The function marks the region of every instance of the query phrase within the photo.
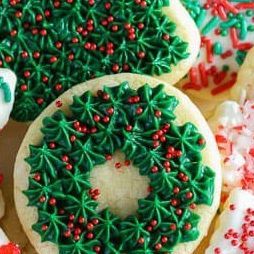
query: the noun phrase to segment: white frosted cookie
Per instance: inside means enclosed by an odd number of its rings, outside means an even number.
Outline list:
[[[211,222],[219,206],[221,186],[220,158],[214,138],[205,120],[199,111],[186,96],[173,87],[154,78],[132,74],[120,74],[112,76],[108,76],[86,82],[69,90],[48,107],[30,127],[22,143],[16,159],[14,175],[14,188],[16,209],[24,230],[32,244],[39,254],[56,254],[60,251],[67,251],[72,250],[75,254],[82,243],[84,253],[88,253],[92,250],[98,253],[116,252],[116,248],[128,248],[128,253],[153,253],[157,251],[170,251],[173,245],[175,254],[192,254],[207,233]],[[54,169],[43,159],[37,165],[38,153],[37,147],[42,143],[43,135],[40,131],[41,127],[44,133],[51,133],[49,148],[45,146],[45,158],[48,149],[58,150],[59,144],[66,145],[65,153],[59,162],[64,161],[64,169],[73,174],[82,163],[84,169],[100,160],[108,160],[104,164],[95,166],[91,174],[92,187],[88,187],[88,192],[82,192],[90,202],[97,201],[100,205],[93,220],[89,219],[90,213],[86,210],[88,219],[80,215],[81,210],[76,210],[77,205],[69,206],[70,200],[74,200],[69,194],[65,196],[69,191],[74,195],[72,181],[63,186],[64,192],[58,189],[57,184],[54,193],[55,197],[44,192],[38,196],[40,186],[50,175],[40,170],[41,166],[54,174]],[[68,151],[71,147],[73,142],[78,144],[81,133],[88,135],[97,135],[98,128],[114,119],[114,113],[119,124],[129,118],[129,114],[137,115],[138,119],[135,125],[127,124],[122,131],[126,137],[132,137],[132,133],[136,132],[135,138],[121,146],[121,152],[108,152],[102,157],[89,148],[79,155],[78,150],[74,153],[80,161],[76,165],[72,159],[72,155]],[[71,117],[70,111],[82,114],[81,119],[73,122],[74,129],[79,132],[66,139],[66,132],[58,132],[57,122],[64,126],[63,112]],[[175,111],[176,120],[168,124],[164,122],[162,129],[155,132],[149,131],[153,123],[157,125],[167,113],[167,121],[172,118],[173,107],[168,113],[166,109],[174,101],[174,97],[179,101]],[[166,144],[167,150],[163,164],[160,165],[161,155],[151,164],[149,152],[144,150],[143,141],[147,144],[152,144],[153,153],[158,149],[162,149]],[[62,224],[65,230],[61,231],[59,227],[47,222],[49,213],[60,206],[64,206],[56,216],[61,220],[67,220],[67,227]],[[114,142],[110,139],[97,140],[96,149],[110,149],[122,141],[116,138]],[[106,115],[102,115],[97,109],[95,100],[102,100],[107,106]],[[181,136],[182,130],[186,145],[178,143],[171,132]],[[122,230],[119,237],[112,225],[118,222],[117,218],[121,218],[121,226],[116,226],[117,230]],[[123,243],[117,246],[112,235],[120,238]],[[186,169],[179,170],[177,163],[185,163]],[[81,100],[85,100],[87,106],[78,106]],[[200,134],[198,134],[188,122],[194,124]],[[187,170],[189,163],[194,163],[191,171]],[[134,224],[136,212],[141,216]],[[162,93],[162,87],[157,84],[165,84],[163,90],[169,97]],[[107,231],[103,231],[104,225],[111,225]],[[30,162],[35,171],[30,175]],[[149,143],[145,142],[146,137],[153,137]],[[62,203],[60,196],[69,199]],[[164,181],[164,177],[172,175],[172,178]],[[146,238],[150,235],[157,235],[156,238]],[[129,98],[129,88],[134,89]],[[188,187],[184,192],[190,181],[194,187]],[[187,163],[183,156],[190,156]],[[147,129],[141,133],[144,123]],[[87,182],[83,182],[83,186],[87,189]],[[39,216],[35,204],[41,211]],[[101,211],[106,205],[110,209]],[[54,165],[53,161],[48,157],[50,164]],[[54,237],[56,245],[50,242]],[[174,238],[181,243],[174,244]],[[165,203],[160,203],[166,195]],[[83,199],[84,208],[87,199]],[[177,125],[184,125],[180,130]],[[168,141],[172,144],[167,148]],[[139,143],[138,150],[134,147]],[[185,208],[179,208],[180,203]],[[150,109],[146,109],[147,102]],[[172,191],[165,190],[172,187]],[[204,149],[199,153],[200,147]],[[123,110],[119,115],[119,109]],[[130,105],[132,110],[128,111]]]
[[[254,12],[254,4],[252,0],[240,1],[235,1],[195,0],[181,0],[195,21],[201,33],[201,45],[199,57],[196,62],[192,67],[186,79],[183,79],[178,85],[183,91],[197,99],[204,100],[206,104],[211,104],[210,107],[214,107],[226,99],[230,99],[230,91],[236,81],[238,71],[247,53],[254,44],[254,26],[253,22]]]
[[[238,187],[242,187],[254,190],[253,172],[254,158],[254,100],[246,100],[242,105],[234,101],[226,101],[217,107],[214,115],[209,119],[209,123],[213,131],[220,151],[221,157],[223,180],[223,191],[228,192],[233,188]]]
[[[10,114],[12,110],[14,99],[15,93],[14,95],[16,84],[17,78],[13,72],[7,69],[4,69],[0,68],[0,130],[3,128],[9,119]]]
[[[221,215],[219,217],[217,223],[217,227],[211,239],[210,245],[204,254],[238,254],[253,253],[254,251],[254,196],[251,192],[244,190],[238,189],[234,189],[231,193],[226,203]]]

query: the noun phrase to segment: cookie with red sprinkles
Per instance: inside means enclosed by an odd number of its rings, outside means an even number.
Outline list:
[[[189,15],[178,0],[121,0],[117,1],[109,0],[42,0],[0,0],[0,67],[8,68],[14,71],[18,78],[16,93],[16,101],[12,115],[15,120],[22,121],[29,121],[34,120],[44,108],[66,90],[78,83],[108,74],[128,72],[157,76],[173,84],[186,74],[196,58],[200,41],[197,28]]]
[[[216,228],[211,240],[210,245],[204,254],[250,254],[254,253],[254,194],[245,190],[238,189],[234,189],[231,193],[218,220]]]
[[[199,56],[194,66],[192,66],[187,78],[182,81],[179,85],[184,91],[196,98],[202,99],[214,103],[229,98],[229,92],[236,82],[237,73],[245,58],[247,53],[254,44],[254,2],[251,0],[181,0],[195,21],[201,33],[201,46]]]
[[[176,254],[192,254],[206,234],[220,203],[221,180],[220,159],[214,138],[205,120],[199,111],[185,95],[172,86],[151,77],[132,74],[118,74],[95,79],[74,87],[62,95],[41,114],[30,127],[17,154],[14,177],[15,202],[19,218],[30,241],[39,254],[119,253],[159,253],[172,252]]]

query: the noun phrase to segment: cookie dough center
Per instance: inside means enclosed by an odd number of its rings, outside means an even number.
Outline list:
[[[92,189],[100,189],[100,194],[98,199],[99,205],[99,210],[109,207],[110,211],[116,215],[123,219],[129,215],[136,214],[136,210],[138,209],[138,199],[145,198],[148,194],[149,178],[146,176],[141,176],[137,167],[134,167],[131,162],[125,160],[124,154],[118,151],[113,155],[111,160],[108,161],[102,165],[94,168],[91,173],[91,177]]]

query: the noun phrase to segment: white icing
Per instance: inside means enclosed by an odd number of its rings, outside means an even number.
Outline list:
[[[225,101],[217,107],[214,115],[209,121],[209,123],[212,128],[213,129],[217,128],[220,125],[224,126],[233,127],[239,125],[243,122],[243,116],[242,114],[240,105],[236,102],[232,101]]]
[[[0,68],[0,78],[1,76],[4,80],[9,86],[11,91],[12,97],[10,102],[5,102],[4,98],[4,94],[2,89],[0,87],[0,130],[5,126],[9,119],[10,114],[12,110],[14,101],[14,95],[16,84],[17,79],[15,74],[11,71],[7,69],[4,69]]]
[[[213,235],[211,239],[210,245],[204,254],[216,254],[215,249],[218,248],[221,250],[220,254],[238,254],[245,253],[239,248],[241,243],[242,243],[241,238],[243,232],[242,225],[246,222],[244,219],[247,214],[247,209],[251,208],[254,212],[254,195],[248,191],[239,189],[234,189],[231,193],[228,199],[224,209],[218,220],[218,226]],[[226,239],[225,236],[229,229],[233,229],[234,232],[238,233],[238,237],[234,238]],[[246,244],[249,248],[249,250],[254,251],[254,237],[249,237],[246,242]],[[234,239],[238,240],[238,244],[234,247],[231,242]],[[230,209],[231,204],[235,206],[235,209],[233,210]],[[250,226],[248,230],[254,230],[254,226]]]

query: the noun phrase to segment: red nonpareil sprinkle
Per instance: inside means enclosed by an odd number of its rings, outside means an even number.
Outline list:
[[[3,254],[21,254],[21,250],[18,245],[17,245],[13,243],[9,243],[6,245],[4,245],[0,247],[0,253]]]
[[[121,165],[122,166],[120,162],[116,162],[118,163],[115,163],[115,168],[119,169],[120,167],[121,169]]]
[[[229,209],[232,211],[234,211],[236,208],[235,204],[230,204]]]
[[[61,106],[62,108],[62,102],[59,100],[58,99],[55,103],[56,107],[60,108]]]

